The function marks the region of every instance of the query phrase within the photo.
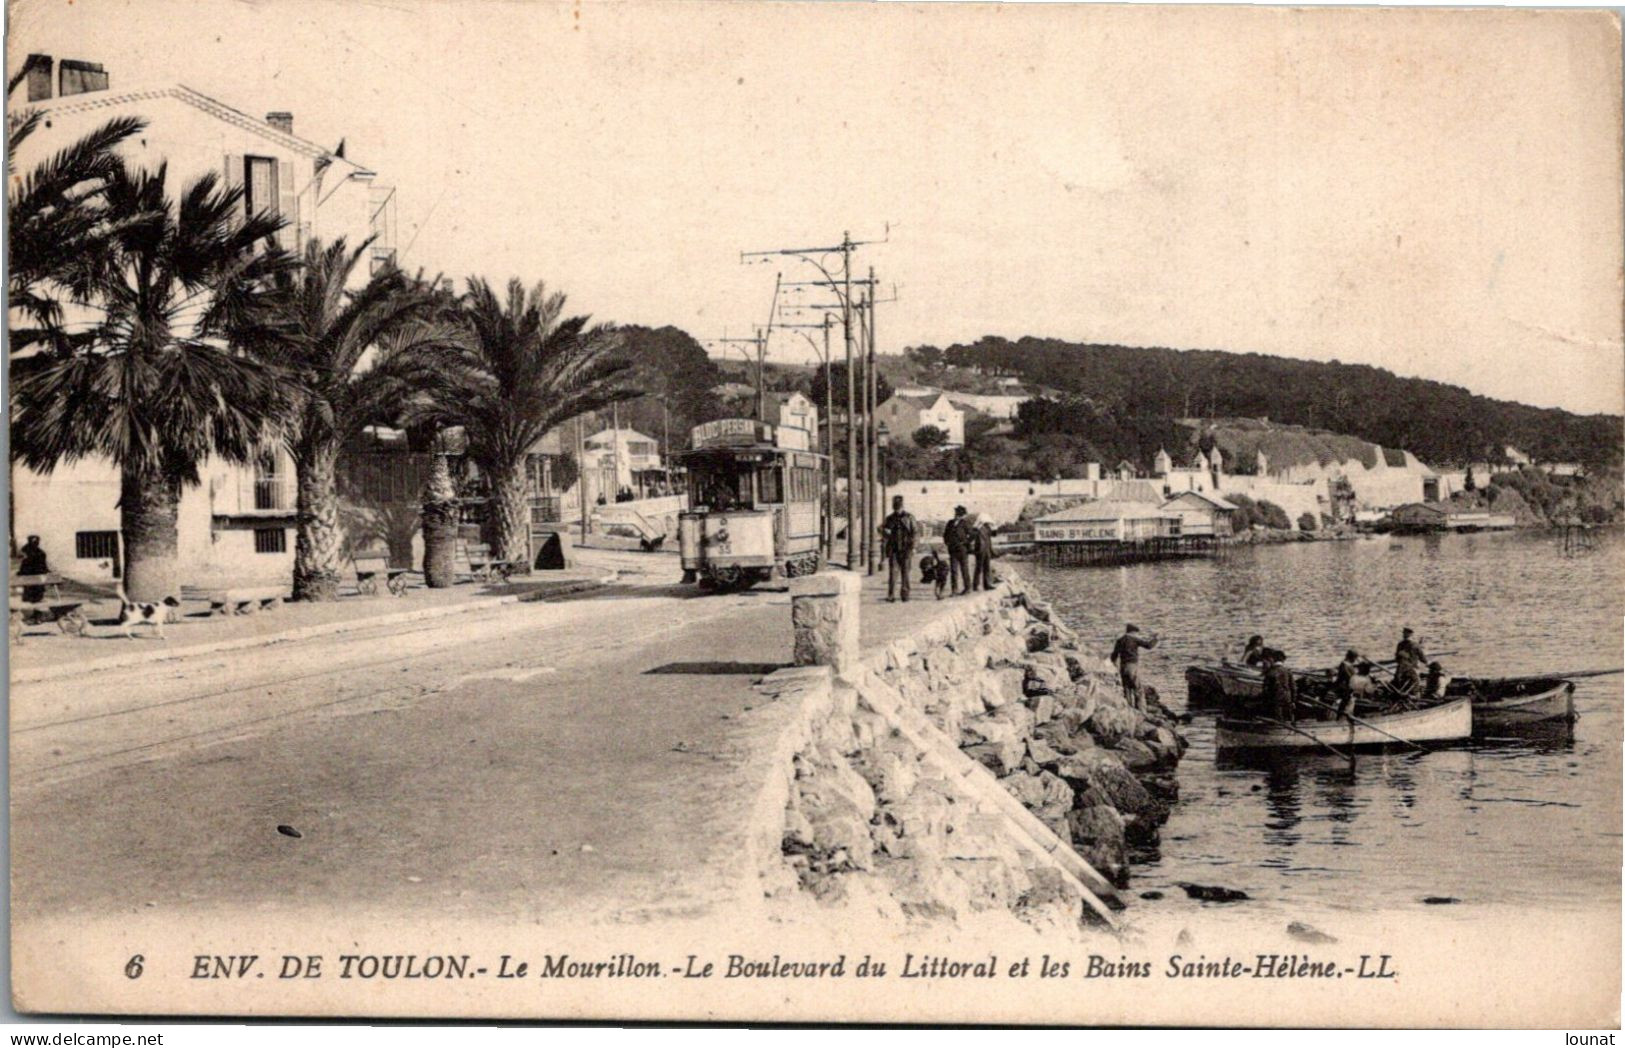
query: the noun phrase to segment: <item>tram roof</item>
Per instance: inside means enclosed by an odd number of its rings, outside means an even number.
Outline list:
[[[825,460],[828,456],[815,451],[783,447],[775,444],[759,443],[721,445],[687,450],[677,453],[674,457],[683,462],[699,459],[723,459],[765,455],[780,456],[803,456]]]

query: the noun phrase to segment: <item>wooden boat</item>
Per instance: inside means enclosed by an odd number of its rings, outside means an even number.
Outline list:
[[[1195,664],[1187,667],[1186,673],[1188,706],[1193,709],[1210,709],[1223,707],[1239,699],[1258,698],[1262,693],[1262,672],[1256,668],[1226,663],[1214,664]],[[1332,680],[1332,673],[1321,670],[1292,670],[1293,676],[1298,685],[1324,686]]]
[[[1363,724],[1342,720],[1299,720],[1290,728],[1270,722],[1224,717],[1217,722],[1216,746],[1221,749],[1319,748],[1329,746],[1337,749],[1394,744],[1397,739],[1416,743],[1458,740],[1470,737],[1473,727],[1473,714],[1470,697],[1462,696],[1427,708],[1362,716]]]
[[[1452,680],[1446,691],[1446,696],[1470,698],[1475,729],[1495,728],[1500,729],[1557,721],[1573,722],[1576,718],[1573,696],[1575,686],[1572,681],[1554,677],[1525,677],[1521,678],[1459,678]]]

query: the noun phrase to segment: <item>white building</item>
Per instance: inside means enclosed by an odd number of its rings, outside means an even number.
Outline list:
[[[810,437],[809,447],[816,448],[819,443],[819,410],[807,396],[799,392],[769,392],[764,395],[765,421],[777,427],[799,429],[807,432]]]
[[[168,163],[168,192],[172,199],[204,173],[215,172],[229,185],[245,187],[244,211],[268,211],[289,219],[282,242],[291,248],[306,237],[339,238],[356,246],[373,234],[372,266],[386,265],[394,256],[394,190],[378,184],[373,171],[327,147],[293,134],[293,115],[275,111],[260,119],[182,85],[111,91],[107,73],[86,63],[63,61],[59,82],[52,82],[53,61],[47,56],[30,56],[28,83],[30,102],[45,118],[20,148],[16,168],[22,172],[116,116],[134,116],[147,120],[147,127],[120,147],[125,158],[150,167]],[[295,492],[292,464],[281,448],[267,448],[258,464],[245,467],[205,462],[202,483],[184,490],[179,508],[178,541],[182,582],[195,585],[217,580],[282,582],[291,578]],[[37,474],[19,466],[12,473],[16,535],[39,534],[54,572],[106,584],[121,575],[123,552],[118,508],[119,474],[112,462],[101,460],[60,466],[50,474]],[[368,267],[360,266],[357,280],[368,278]]]
[[[663,475],[664,468],[658,443],[654,438],[629,428],[613,428],[600,431],[585,438],[581,473],[589,503],[597,503],[601,496],[606,503],[613,503],[620,492],[628,490],[641,497],[653,481],[653,475]]]
[[[1186,536],[1227,536],[1233,533],[1233,514],[1239,509],[1235,505],[1215,495],[1192,491],[1185,491],[1163,502],[1159,509],[1177,514],[1182,520],[1181,533]]]
[[[1034,522],[1034,542],[1122,542],[1181,537],[1183,518],[1180,513],[1163,509],[1151,503],[1135,502],[1100,501],[1088,503],[1042,517]]]
[[[875,412],[877,420],[885,425],[896,440],[911,440],[916,431],[926,426],[934,426],[947,434],[946,447],[959,447],[964,445],[964,412],[955,406],[945,393],[938,391],[918,392],[898,392],[877,407]]]
[[[1020,405],[1031,399],[1027,396],[1011,395],[991,395],[950,392],[946,394],[953,405],[963,410],[974,411],[1000,421],[1013,421],[1018,418]]]

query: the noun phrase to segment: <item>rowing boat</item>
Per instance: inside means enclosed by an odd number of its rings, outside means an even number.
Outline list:
[[[1256,699],[1262,695],[1262,671],[1253,667],[1222,663],[1218,664],[1199,664],[1188,666],[1186,672],[1188,707],[1192,709],[1209,709],[1223,707],[1239,699]],[[1307,682],[1322,685],[1330,684],[1332,672],[1319,670],[1291,670],[1294,680],[1301,686]]]
[[[1470,698],[1463,696],[1427,708],[1361,716],[1364,724],[1341,720],[1300,720],[1290,728],[1254,720],[1224,717],[1217,722],[1216,746],[1221,749],[1263,749],[1329,746],[1339,748],[1385,745],[1401,740],[1413,743],[1464,739],[1472,735],[1473,713]]]
[[[1573,697],[1575,686],[1572,681],[1554,677],[1529,677],[1525,678],[1456,678],[1446,689],[1447,697],[1466,697],[1471,700],[1475,729],[1495,728],[1502,729],[1554,721],[1572,721],[1576,719]]]

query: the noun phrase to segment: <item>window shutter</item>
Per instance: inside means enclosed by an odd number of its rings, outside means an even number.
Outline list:
[[[294,164],[288,160],[277,160],[276,171],[278,194],[278,215],[287,222],[278,235],[279,242],[285,249],[296,253],[302,251],[303,246],[300,242],[300,227],[298,201],[294,188]]]
[[[224,157],[223,166],[223,184],[228,190],[235,189],[240,190],[244,188],[245,172],[244,159],[242,155],[226,153]],[[237,212],[239,223],[246,215],[246,205],[239,201]]]

